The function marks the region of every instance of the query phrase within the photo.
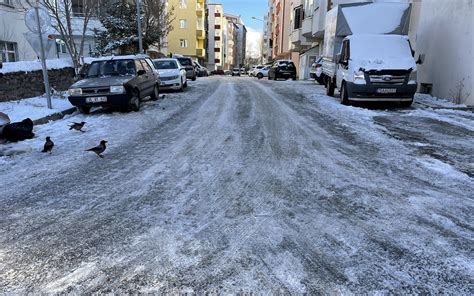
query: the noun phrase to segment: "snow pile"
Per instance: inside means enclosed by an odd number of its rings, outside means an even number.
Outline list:
[[[341,9],[353,34],[363,33],[376,34],[381,34],[390,33],[396,30],[400,26],[400,22],[405,11],[409,8],[409,4],[405,3],[374,3],[361,6],[345,7]]]
[[[383,35],[361,34],[347,37],[350,39],[350,57],[352,61],[358,64],[357,68],[361,67],[367,70],[390,69],[416,69],[416,64],[411,54],[411,51],[407,37],[399,35]]]
[[[0,73],[22,72],[22,71],[27,72],[41,70],[42,66],[41,61],[37,60],[35,61],[27,61],[9,62],[3,63],[2,69],[0,69]],[[66,58],[62,59],[56,59],[46,60],[46,64],[48,69],[60,69],[69,67],[73,67],[73,64],[70,58]]]
[[[55,96],[52,99],[52,103],[53,109],[47,109],[47,101],[46,97],[36,97],[14,101],[0,102],[0,112],[6,113],[10,118],[11,122],[21,121],[26,118],[29,118],[33,120],[36,120],[55,113],[61,112],[68,109],[73,107],[67,99]]]

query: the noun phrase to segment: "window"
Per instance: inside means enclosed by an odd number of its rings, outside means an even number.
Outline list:
[[[185,48],[189,47],[188,46],[188,44],[187,39],[180,39],[180,47]]]
[[[187,7],[187,0],[179,0],[179,8],[182,9],[186,9]]]
[[[13,0],[0,0],[0,4],[4,4],[8,5],[13,6]]]
[[[135,60],[135,64],[136,70],[137,72],[141,70],[146,70],[142,67],[144,66],[139,62],[141,61]]]
[[[13,62],[17,61],[17,43],[2,41],[0,39],[0,46],[1,60],[4,62]]]
[[[302,22],[304,18],[304,15],[303,6],[299,6],[294,9],[294,28],[295,30],[301,28],[302,26]]]
[[[66,47],[64,42],[59,42],[61,43],[56,42],[56,47],[57,53],[62,54],[68,53],[67,52]]]
[[[151,72],[152,70],[152,69],[148,63],[144,60],[140,60],[141,63],[143,67],[146,72]]]
[[[198,19],[197,22],[197,29],[200,30],[204,30],[204,20],[202,19]]]
[[[221,26],[219,25],[215,25],[215,29],[219,30],[220,28],[221,30]]]
[[[84,5],[83,0],[72,0],[71,6],[72,8],[73,16],[84,16],[85,11],[84,10]]]
[[[178,22],[180,23],[180,28],[182,29],[186,29],[188,27],[188,23],[186,19],[182,19]]]

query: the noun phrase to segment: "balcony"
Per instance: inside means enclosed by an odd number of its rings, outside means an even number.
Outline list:
[[[313,15],[312,24],[312,35],[315,39],[320,40],[324,38],[325,24],[325,20],[326,12],[321,7],[317,7],[314,11]]]
[[[202,29],[197,29],[196,32],[196,38],[199,39],[205,39],[205,31]]]
[[[301,51],[311,47],[311,41],[307,40],[307,38],[302,35],[302,28],[300,28],[292,31],[290,35],[290,40],[292,44],[292,46],[291,50],[294,51]]]
[[[197,7],[196,12],[197,17],[203,17],[204,15],[204,10],[199,8],[198,9]]]
[[[196,51],[196,55],[199,57],[205,57],[205,49],[201,48],[197,48]]]
[[[312,26],[313,21],[312,17],[308,17],[303,20],[302,25],[301,32],[303,36],[304,37],[309,41],[315,41],[317,40],[313,40],[313,35]]]

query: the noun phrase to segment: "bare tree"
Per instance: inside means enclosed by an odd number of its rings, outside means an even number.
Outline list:
[[[84,44],[86,35],[91,18],[97,15],[101,0],[24,0],[28,6],[33,7],[39,4],[39,6],[44,8],[50,14],[53,19],[53,27],[59,34],[64,42],[72,60],[76,73],[78,73],[80,65],[80,59],[83,55]],[[79,45],[77,46],[75,42],[75,36],[79,37]],[[78,19],[74,19],[77,15]],[[79,22],[79,26],[75,24]]]
[[[160,52],[163,47],[165,38],[168,34],[173,28],[172,23],[174,19],[174,7],[171,6],[167,7],[167,1],[163,0],[143,0],[143,29],[146,35],[147,43],[157,47]]]

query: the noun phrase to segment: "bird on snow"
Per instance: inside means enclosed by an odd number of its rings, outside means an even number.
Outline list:
[[[49,136],[47,137],[46,138],[46,142],[45,142],[43,150],[41,152],[45,153],[47,152],[52,153],[52,150],[54,146],[54,143]]]
[[[103,158],[104,157],[100,154],[103,153],[105,151],[106,147],[106,145],[107,141],[103,140],[102,140],[98,146],[85,150],[86,151],[90,151],[95,153],[101,158]]]
[[[84,131],[82,131],[82,129],[86,123],[87,122],[79,122],[81,123],[72,122],[70,126],[70,129],[68,130],[72,130],[73,129],[84,133]]]

